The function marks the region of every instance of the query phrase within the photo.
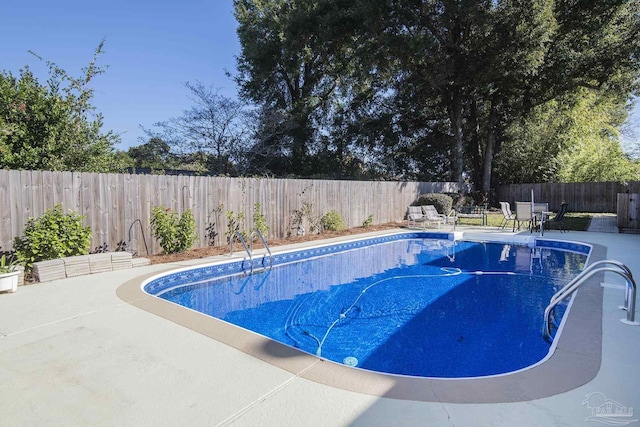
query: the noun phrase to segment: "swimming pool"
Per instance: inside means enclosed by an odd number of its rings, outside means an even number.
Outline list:
[[[485,243],[453,240],[445,233],[402,233],[393,235],[277,254],[273,258],[274,267],[253,275],[242,274],[249,269],[247,260],[182,270],[148,280],[143,285],[146,292],[271,338],[284,344],[338,363],[374,371],[420,377],[459,378],[487,376],[516,371],[535,364],[548,356],[552,346],[541,337],[542,313],[552,294],[582,268],[590,251],[588,245],[537,239],[535,244]],[[267,268],[270,260],[259,259]]]

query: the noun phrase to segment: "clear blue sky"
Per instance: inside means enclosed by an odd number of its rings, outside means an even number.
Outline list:
[[[109,66],[105,74],[99,76],[92,82],[95,93],[93,104],[104,116],[103,131],[112,130],[121,135],[122,143],[116,148],[124,150],[147,141],[140,127],[151,128],[154,123],[178,116],[192,104],[182,83],[199,81],[219,88],[221,94],[232,97],[236,95],[235,83],[225,75],[225,70],[235,73],[235,57],[240,51],[237,35],[232,0],[186,0],[180,1],[120,0],[97,2],[89,0],[0,0],[0,70],[5,70],[17,75],[20,68],[28,65],[44,85],[48,71],[43,63],[26,51],[31,50],[46,59],[54,62],[73,76],[80,76],[82,67],[87,65],[100,41],[106,39],[100,64]],[[630,120],[634,141],[640,141],[640,109],[637,105]]]
[[[124,150],[147,141],[139,126],[151,128],[154,123],[178,116],[192,104],[182,83],[199,81],[220,88],[219,94],[236,97],[236,84],[225,75],[225,70],[235,72],[235,58],[240,52],[232,0],[186,0],[180,1],[120,0],[99,2],[88,0],[0,0],[0,70],[8,71],[17,76],[20,69],[27,65],[36,75],[41,84],[46,84],[47,67],[27,50],[33,51],[43,58],[54,62],[73,76],[82,76],[81,68],[89,63],[98,44],[105,37],[104,53],[100,57],[99,64],[110,66],[105,73],[95,78],[92,85],[95,91],[93,104],[104,117],[103,131],[112,130],[121,135],[122,143],[116,148]]]

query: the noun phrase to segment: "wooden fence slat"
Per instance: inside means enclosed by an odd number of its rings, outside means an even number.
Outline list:
[[[34,208],[33,185],[31,181],[31,171],[26,171],[22,170],[24,171],[20,171],[20,184],[22,188],[20,194],[22,199],[20,205],[22,209],[22,215],[26,218],[35,216]]]
[[[12,210],[10,182],[10,171],[6,170],[0,170],[0,236],[3,236],[0,240],[0,251],[5,250],[2,248],[8,248],[12,247],[11,237],[12,235]]]
[[[22,207],[22,201],[21,197],[22,193],[22,185],[21,181],[22,175],[21,171],[13,171],[9,171],[9,177],[10,204],[11,226],[11,235],[2,239],[7,246],[3,250],[10,250],[13,246],[13,238],[22,236],[27,219]]]
[[[41,175],[42,185],[42,200],[44,209],[48,209],[53,207],[56,203],[55,200],[56,198],[53,179],[53,173],[50,171],[43,171]]]

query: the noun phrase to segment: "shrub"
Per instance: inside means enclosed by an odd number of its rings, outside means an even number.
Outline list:
[[[467,204],[466,201],[464,194],[458,193],[442,193],[451,197],[452,199],[453,205],[452,203],[452,208],[457,210],[460,206]]]
[[[268,230],[268,226],[265,218],[262,212],[260,203],[256,202],[254,205],[254,209],[252,217],[254,226],[254,228],[260,232],[264,236]]]
[[[239,232],[244,239],[248,238],[244,228],[244,213],[240,212],[236,214],[232,211],[226,211],[227,225],[227,230],[225,234],[228,241],[234,236],[236,232]]]
[[[302,209],[295,209],[291,211],[289,222],[289,227],[288,238],[291,234],[291,230],[295,230],[297,236],[301,236],[306,234],[306,230],[304,226],[306,220],[308,224],[310,233],[319,234],[322,230],[321,216],[313,213],[313,204],[309,202],[302,202]]]
[[[322,216],[321,221],[322,228],[326,230],[334,231],[338,231],[347,228],[341,215],[337,211],[333,210]]]
[[[169,208],[159,207],[153,207],[152,212],[151,225],[154,237],[159,240],[160,245],[166,254],[171,254],[186,251],[192,246],[196,238],[195,227],[195,221],[191,210],[186,210],[180,217],[176,212],[172,212]]]
[[[363,222],[363,227],[368,227],[372,225],[373,221],[373,216],[371,213]]]
[[[14,249],[20,263],[25,265],[25,270],[30,271],[34,262],[55,259],[63,257],[88,254],[91,238],[91,232],[90,227],[85,227],[81,224],[84,217],[73,211],[67,214],[63,213],[62,205],[57,204],[51,209],[46,210],[40,218],[29,218],[24,232],[24,236],[15,238],[14,243]]]
[[[412,203],[412,206],[434,205],[438,213],[447,215],[451,211],[453,203],[453,198],[445,194],[435,193],[429,193],[418,196],[415,202]]]

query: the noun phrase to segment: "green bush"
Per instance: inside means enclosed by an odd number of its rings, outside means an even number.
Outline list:
[[[158,239],[160,245],[166,254],[171,254],[185,251],[191,248],[196,238],[195,227],[195,220],[191,210],[186,210],[181,216],[167,208],[161,207],[154,207],[152,210],[151,225],[154,237]]]
[[[347,228],[341,215],[337,211],[333,210],[322,216],[321,220],[321,225],[324,230],[337,231]]]
[[[24,265],[26,270],[30,271],[34,262],[55,259],[63,257],[87,254],[90,246],[91,238],[91,232],[90,227],[83,227],[82,222],[84,217],[74,212],[67,214],[63,213],[62,205],[57,204],[51,209],[46,210],[40,218],[29,218],[24,232],[24,236],[15,238],[14,243],[14,249],[20,263]]]
[[[466,202],[466,198],[464,194],[458,193],[442,193],[451,197],[452,199],[452,208],[457,210],[460,206],[467,204]]]
[[[367,219],[364,220],[362,226],[364,227],[368,227],[372,225],[373,221],[373,216],[372,214],[368,216]]]
[[[262,212],[260,203],[256,202],[254,205],[253,215],[252,216],[254,228],[260,232],[263,236],[267,234],[268,229],[268,225],[264,216]]]
[[[240,212],[236,214],[232,211],[227,211],[225,215],[227,219],[227,230],[225,234],[228,241],[234,236],[236,232],[240,233],[244,240],[247,238],[247,234],[244,230],[244,224],[245,222],[244,213]]]
[[[445,194],[435,193],[429,193],[418,196],[415,202],[412,203],[412,206],[434,205],[438,213],[447,215],[451,211],[453,204],[453,198]]]

